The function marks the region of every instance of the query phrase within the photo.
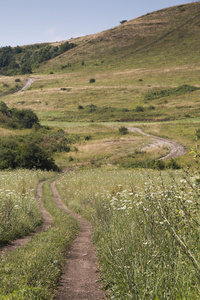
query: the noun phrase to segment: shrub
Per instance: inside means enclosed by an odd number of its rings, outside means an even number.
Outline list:
[[[36,126],[40,126],[38,117],[37,116],[31,109],[25,109],[19,110],[15,108],[10,109],[4,102],[0,102],[0,113],[2,113],[5,118],[0,120],[2,124],[2,120],[6,125],[7,126],[13,128],[31,128],[36,125]]]
[[[89,81],[90,83],[94,83],[96,80],[93,78],[92,77]]]
[[[120,21],[120,24],[123,24],[127,22],[127,20],[124,20]]]
[[[182,95],[187,93],[192,92],[199,89],[198,87],[187,85],[181,85],[183,86],[179,86],[179,87],[162,90],[155,91],[151,92],[147,92],[144,96],[144,99],[147,100],[151,100],[158,99],[164,97],[168,97],[174,95]]]
[[[128,133],[128,129],[124,126],[122,126],[119,128],[119,132],[124,135]]]
[[[97,110],[97,106],[93,104],[91,104],[87,107],[89,108],[89,112],[91,113],[96,111]]]
[[[137,106],[136,108],[136,112],[143,112],[144,111],[144,107],[142,106]]]

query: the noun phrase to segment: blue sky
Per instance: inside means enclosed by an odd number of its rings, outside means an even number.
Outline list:
[[[189,0],[186,1],[182,0],[100,0],[96,1],[92,0],[34,0],[3,0],[1,4],[0,25],[0,47],[5,46],[9,46],[24,45],[36,43],[60,41],[69,39],[73,37],[83,36],[103,31],[119,25],[121,20],[131,20],[147,13],[168,7],[187,3],[196,2]]]

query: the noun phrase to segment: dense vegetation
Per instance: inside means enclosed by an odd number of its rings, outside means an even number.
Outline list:
[[[26,128],[31,128],[34,126],[38,127],[40,126],[38,117],[37,116],[31,109],[25,109],[19,110],[15,108],[9,108],[6,104],[6,103],[1,101],[0,104],[0,124],[14,129],[19,128],[19,129]]]
[[[184,94],[192,92],[199,89],[198,87],[187,85],[183,85],[181,86],[173,88],[165,89],[164,89],[152,92],[147,92],[145,95],[144,99],[147,100],[153,100],[165,97],[175,96],[184,95]]]
[[[36,45],[21,47],[18,46],[13,48],[9,46],[0,48],[0,74],[6,75],[23,74],[27,74],[32,73],[32,68],[38,68],[40,64],[45,61],[49,60],[77,46],[73,43],[66,42],[58,46],[54,46],[47,44]]]
[[[58,171],[59,169],[56,164],[52,156],[54,152],[68,152],[71,150],[70,145],[80,137],[76,136],[69,136],[62,130],[52,131],[48,129],[42,128],[39,130],[34,131],[28,135],[20,136],[12,136],[0,138],[0,169],[14,169],[18,168],[50,170]]]

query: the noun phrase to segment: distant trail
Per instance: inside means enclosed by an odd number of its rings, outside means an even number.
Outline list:
[[[29,88],[31,85],[35,80],[35,79],[30,77],[30,78],[27,79],[25,85],[17,92],[22,92]]]
[[[132,132],[137,132],[154,139],[161,145],[167,144],[171,149],[170,153],[163,157],[158,160],[165,160],[169,158],[172,158],[179,157],[185,154],[186,151],[185,150],[183,146],[176,142],[160,137],[159,137],[145,133],[140,129],[138,128],[132,127],[128,127],[128,131],[129,130]]]

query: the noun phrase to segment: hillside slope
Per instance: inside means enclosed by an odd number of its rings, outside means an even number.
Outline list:
[[[197,2],[168,8],[151,13],[129,21],[112,29],[92,35],[69,40],[77,44],[77,47],[62,55],[48,62],[43,68],[54,68],[58,70],[61,65],[74,64],[80,66],[82,62],[87,63],[95,63],[100,65],[104,63],[113,64],[118,67],[122,65],[127,66],[131,63],[131,66],[140,67],[149,64],[159,66],[164,64],[172,65],[186,63],[195,63],[199,62],[200,46],[200,1]]]

